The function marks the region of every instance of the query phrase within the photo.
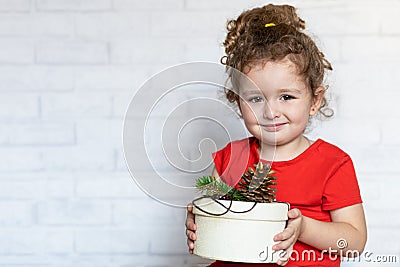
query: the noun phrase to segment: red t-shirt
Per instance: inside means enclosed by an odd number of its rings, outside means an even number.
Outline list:
[[[277,178],[277,187],[276,200],[290,203],[291,208],[298,208],[303,215],[314,219],[327,222],[331,222],[330,211],[352,205],[362,203],[357,179],[351,158],[339,148],[318,138],[308,149],[292,160],[275,162],[271,164]],[[236,185],[247,168],[259,162],[258,141],[255,136],[230,143],[223,149],[213,153],[214,161],[217,172],[224,181],[232,186]],[[328,253],[323,253],[315,248],[298,241],[295,244],[293,257],[299,259],[288,262],[287,267],[300,266],[340,266],[340,257],[335,260],[330,259]],[[233,263],[218,261],[210,266],[254,266],[255,264]],[[301,253],[306,250],[311,250],[315,251],[309,259],[307,252]],[[257,266],[278,266],[274,264],[256,264]]]

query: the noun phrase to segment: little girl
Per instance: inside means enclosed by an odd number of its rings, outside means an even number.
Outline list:
[[[305,23],[297,14],[294,7],[286,5],[269,5],[243,12],[236,20],[230,20],[227,25],[228,34],[224,43],[226,55],[222,59],[222,63],[243,73],[258,86],[258,91],[242,85],[237,92],[225,91],[228,101],[237,104],[248,130],[253,136],[245,139],[232,142],[222,149],[213,154],[215,167],[212,175],[220,178],[229,184],[235,185],[243,173],[239,173],[233,168],[242,156],[234,155],[234,151],[239,151],[249,146],[250,155],[246,156],[247,166],[253,166],[259,161],[270,162],[278,180],[276,200],[290,203],[291,209],[288,213],[289,221],[286,229],[274,237],[275,244],[273,250],[286,252],[277,264],[291,266],[340,266],[339,252],[346,256],[346,250],[355,255],[354,251],[362,252],[366,242],[366,226],[361,197],[353,165],[349,156],[337,147],[320,139],[313,141],[303,135],[310,119],[319,113],[324,116],[328,116],[325,95],[325,89],[322,85],[326,69],[331,70],[331,66],[312,39],[304,33]],[[186,223],[189,252],[193,253],[196,231],[195,217],[189,204]],[[217,261],[209,266],[250,266],[255,264],[233,263]],[[263,264],[271,266],[276,264]]]

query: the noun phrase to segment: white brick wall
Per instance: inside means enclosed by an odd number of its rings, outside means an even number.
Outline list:
[[[223,50],[220,45],[224,37],[224,25],[227,19],[235,17],[241,10],[267,3],[260,0],[243,1],[233,0],[0,0],[0,266],[130,266],[204,266],[208,261],[187,254],[184,232],[184,210],[163,205],[150,198],[137,187],[127,171],[122,152],[122,120],[131,96],[146,79],[166,67],[193,60],[218,62]],[[400,2],[396,0],[379,1],[367,0],[310,1],[288,1],[296,5],[328,58],[332,60],[335,71],[330,77],[331,91],[335,98],[336,117],[331,121],[319,123],[310,136],[320,136],[340,146],[352,156],[358,175],[364,201],[369,230],[368,250],[381,255],[400,255],[400,219],[398,203],[400,144],[400,113],[398,109],[400,74]],[[376,266],[371,263],[344,263],[343,266]],[[146,169],[138,167],[146,176]],[[163,162],[161,156],[154,161]]]
[[[36,0],[36,9],[39,11],[45,11],[49,12],[56,11],[64,11],[62,12],[69,11],[109,11],[111,8],[111,0],[98,0],[94,1],[88,0]]]

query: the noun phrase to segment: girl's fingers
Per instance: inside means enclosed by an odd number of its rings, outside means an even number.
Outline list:
[[[286,250],[294,245],[295,241],[296,241],[294,236],[291,236],[290,238],[280,242],[280,243],[273,246],[272,249],[276,251],[282,250]]]
[[[187,238],[191,239],[190,236],[191,231],[187,229],[186,230],[186,234]]]
[[[275,235],[273,240],[276,241],[281,241],[285,240],[294,235],[294,230],[291,228],[286,228],[285,230],[280,233],[276,235]]]
[[[185,225],[187,229],[192,231],[196,231],[197,227],[193,220],[187,219],[186,223]]]
[[[277,264],[281,266],[285,266],[288,262],[291,252],[291,250],[289,251],[290,250],[286,251],[285,250],[285,254],[280,256],[279,260],[278,260]]]
[[[193,254],[191,253],[193,253],[194,245],[193,240],[192,242],[189,238],[187,241],[187,242],[189,250],[189,253]]]
[[[195,217],[193,213],[192,212],[192,206],[188,205],[187,210],[188,208],[187,216],[185,224],[186,228],[192,230],[192,231],[196,231]]]
[[[297,233],[299,226],[299,222],[298,218],[302,216],[300,210],[296,209],[293,209],[288,212],[289,222],[289,226],[285,230],[278,234],[274,236],[274,241],[281,241],[281,242],[273,246],[273,250],[277,251],[284,250],[285,254],[280,253],[280,257],[277,263],[277,265],[283,266],[287,264],[293,249],[293,246],[297,239]]]
[[[188,204],[187,209],[187,210],[190,214],[191,212],[192,214],[193,206],[192,204]]]
[[[196,230],[195,217],[192,211],[193,209],[192,205],[190,203],[187,207],[187,216],[185,224],[186,228],[186,232],[187,240],[188,250],[190,254],[193,254],[194,246],[194,242],[196,239],[196,235],[194,231]]]
[[[187,244],[189,248],[189,251],[194,249],[194,242],[192,240],[188,239],[187,240]]]
[[[186,231],[186,235],[188,238],[189,239],[193,241],[197,240],[195,239],[197,238],[195,233],[194,232],[187,229]]]
[[[185,226],[187,227],[185,228],[195,231],[196,229],[196,225],[194,219],[194,215],[190,213],[188,213],[186,220]]]
[[[294,219],[300,216],[301,214],[300,210],[296,209],[291,209],[290,211],[289,209],[288,216],[290,219]]]

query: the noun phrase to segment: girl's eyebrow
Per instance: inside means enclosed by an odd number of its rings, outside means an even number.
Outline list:
[[[243,95],[256,94],[262,94],[261,90],[245,90],[243,93]]]
[[[282,93],[294,93],[300,94],[304,93],[300,90],[296,88],[282,88],[284,89],[280,89],[279,92]]]
[[[283,89],[279,89],[279,93],[293,93],[302,94],[304,93],[300,90],[296,88],[281,88]],[[243,95],[258,94],[262,94],[261,90],[244,90]]]

